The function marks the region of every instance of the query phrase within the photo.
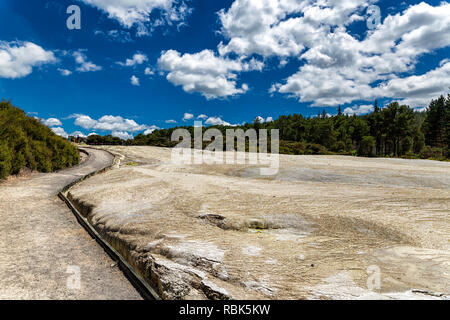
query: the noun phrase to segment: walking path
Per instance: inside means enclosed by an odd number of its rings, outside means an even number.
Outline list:
[[[66,185],[90,173],[108,166],[114,159],[109,153],[98,150],[89,150],[90,157],[80,165],[60,172],[48,174],[34,174],[27,178],[20,178],[0,184],[0,299],[142,299],[138,293],[104,251],[78,223],[72,213],[56,195]]]

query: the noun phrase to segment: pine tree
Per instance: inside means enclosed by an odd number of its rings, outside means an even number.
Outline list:
[[[445,102],[445,119],[444,123],[446,127],[445,126],[446,136],[446,157],[450,157],[450,95],[449,93]]]
[[[426,118],[424,124],[424,128],[426,144],[432,147],[441,148],[447,147],[447,126],[446,119],[447,121],[446,108],[446,100],[443,95],[439,98],[431,102],[428,109]]]
[[[378,105],[378,101],[376,100],[375,99],[374,106],[374,112],[377,113],[381,110],[380,109]]]

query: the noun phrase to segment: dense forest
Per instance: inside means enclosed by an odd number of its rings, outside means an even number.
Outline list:
[[[70,166],[78,164],[80,159],[77,148],[67,141],[53,133],[53,131],[44,125],[38,120],[28,116],[21,110],[13,106],[7,101],[0,101],[0,180],[12,174],[18,174],[22,169],[26,168],[43,172],[50,172]]]
[[[303,155],[308,154],[335,154],[371,157],[392,157],[415,158],[443,160],[450,158],[450,94],[447,98],[443,96],[431,102],[427,110],[423,112],[416,112],[410,107],[393,102],[384,108],[380,108],[375,100],[373,112],[367,115],[359,116],[355,115],[351,116],[345,115],[341,112],[341,108],[336,116],[327,116],[325,111],[312,118],[306,118],[298,114],[283,116],[273,122],[263,123],[256,122],[238,127],[212,126],[218,129],[225,135],[226,129],[280,129],[280,153],[285,154]],[[171,142],[171,134],[176,128],[156,130],[152,134],[146,135],[140,134],[133,139],[125,141],[111,136],[89,136],[86,142],[93,145],[146,145],[166,147],[174,147],[178,142]],[[182,127],[190,131],[193,137],[193,127]]]

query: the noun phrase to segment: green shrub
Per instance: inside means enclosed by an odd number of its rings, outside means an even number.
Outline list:
[[[5,178],[10,174],[12,167],[12,153],[11,151],[5,142],[1,142],[0,145],[0,179],[4,179]]]
[[[305,154],[308,155],[327,155],[331,154],[331,152],[327,150],[327,148],[319,144],[309,143],[305,145],[307,146],[306,147]]]
[[[338,141],[333,147],[333,151],[334,151],[338,153],[345,153],[347,151],[347,147],[345,143],[346,142],[341,141]]]
[[[52,130],[42,124],[37,120],[28,116],[21,110],[11,105],[11,103],[6,101],[0,101],[0,180],[11,174],[18,174],[22,169],[27,168],[44,172],[48,172],[64,168],[78,164],[80,159],[77,148],[61,137],[54,134]]]
[[[434,147],[426,146],[427,147],[423,148],[420,154],[420,158],[425,159],[436,159],[440,160],[445,158],[445,154],[443,149]]]
[[[361,141],[358,151],[358,155],[361,156],[373,156],[373,149],[375,148],[376,142],[375,138],[371,136],[364,136]]]

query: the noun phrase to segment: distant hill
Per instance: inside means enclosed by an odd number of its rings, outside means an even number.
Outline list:
[[[50,172],[78,164],[80,160],[77,148],[64,139],[54,134],[52,130],[40,123],[37,119],[27,116],[25,112],[15,107],[9,101],[0,101],[0,180],[10,175],[18,174],[22,169],[26,168],[43,172]]]

